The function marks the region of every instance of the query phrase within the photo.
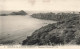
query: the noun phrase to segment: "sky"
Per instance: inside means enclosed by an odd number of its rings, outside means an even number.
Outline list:
[[[21,10],[34,11],[80,11],[80,0],[0,0],[0,10]]]

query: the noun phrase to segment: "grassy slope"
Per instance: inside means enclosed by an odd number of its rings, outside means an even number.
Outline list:
[[[27,39],[23,41],[23,43],[21,44],[26,45],[51,45],[64,44],[80,44],[80,16],[75,15],[73,16],[72,16],[68,18],[64,19],[66,20],[59,21],[59,22],[54,24],[50,24],[39,29],[34,32],[33,33],[31,36],[27,37]]]

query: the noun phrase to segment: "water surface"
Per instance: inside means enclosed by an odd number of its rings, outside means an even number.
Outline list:
[[[48,25],[46,24],[57,23],[55,21],[45,20],[43,20],[30,17],[32,16],[26,15],[28,16],[0,16],[0,42],[13,41],[15,41],[12,43],[17,44],[21,44],[23,40],[27,38],[27,36],[29,36],[36,30],[42,27],[43,26]]]

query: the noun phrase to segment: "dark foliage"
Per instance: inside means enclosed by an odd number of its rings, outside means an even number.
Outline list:
[[[49,13],[42,13],[32,14],[31,16],[35,18],[41,19],[50,20],[61,21],[69,18],[75,16],[79,14],[71,13],[58,13],[56,14],[51,12]]]
[[[59,19],[63,19],[59,21],[58,19],[58,22],[54,24],[50,24],[39,29],[34,32],[33,33],[32,35],[27,38],[27,39],[23,41],[23,45],[51,45],[64,44],[70,44],[68,43],[75,44],[80,44],[80,16],[75,14],[68,14],[70,15],[66,14],[61,14],[65,16],[64,18],[66,19],[61,18]],[[49,14],[42,14],[43,15],[47,15]],[[49,13],[50,17],[51,15]],[[52,13],[51,12],[51,14],[52,14]],[[54,15],[55,15],[55,14],[54,13]],[[56,20],[57,20],[57,19],[56,18]],[[40,14],[40,15],[41,15],[41,14]]]

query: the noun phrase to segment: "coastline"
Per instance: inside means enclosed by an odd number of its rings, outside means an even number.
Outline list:
[[[79,36],[78,35],[80,35],[79,33],[79,23],[76,22],[79,22],[79,20],[80,18],[79,18],[80,16],[76,14],[70,14],[69,17],[66,18],[66,17],[64,17],[66,19],[60,20],[59,22],[53,24],[49,24],[49,25],[40,28],[40,29],[36,30],[35,32],[33,32],[33,34],[30,36],[27,37],[28,38],[24,40],[22,45],[60,45],[61,44],[61,45],[65,45],[65,44],[77,44],[78,45],[80,41],[78,40],[79,39]],[[76,34],[77,31],[77,34]],[[66,16],[66,15],[65,16]],[[38,17],[38,16],[37,16]],[[54,16],[53,17],[54,17]],[[62,16],[63,17],[63,16]],[[73,25],[74,24],[74,25]],[[67,32],[67,33],[66,32]],[[67,35],[66,35],[67,34]],[[78,35],[77,35],[78,34]],[[78,36],[78,37],[77,36]],[[76,37],[76,38],[75,38]]]

